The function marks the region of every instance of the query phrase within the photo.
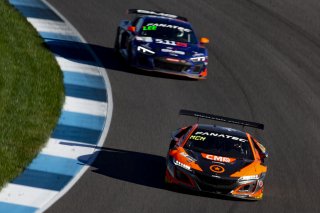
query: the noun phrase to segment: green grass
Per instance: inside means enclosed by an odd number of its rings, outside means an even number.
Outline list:
[[[29,23],[11,6],[4,0],[0,0],[0,189],[7,182],[13,179],[23,171],[41,149],[48,139],[56,123],[59,116],[64,97],[62,74],[53,56],[44,45],[43,41]]]

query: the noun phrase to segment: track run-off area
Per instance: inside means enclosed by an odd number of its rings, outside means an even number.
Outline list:
[[[318,195],[320,188],[319,154],[320,146],[320,34],[319,15],[320,5],[317,0],[286,0],[278,1],[248,0],[158,1],[154,0],[122,1],[48,0],[52,5],[71,22],[90,45],[105,67],[111,83],[114,107],[111,125],[107,138],[96,160],[73,188],[46,212],[249,212],[320,212],[320,205]],[[178,111],[182,108],[264,123],[266,128],[262,131],[246,129],[263,142],[269,151],[268,170],[265,185],[265,195],[263,200],[258,202],[237,201],[215,196],[207,196],[194,193],[170,191],[164,188],[165,159],[171,132],[179,127],[195,120],[178,116]],[[125,11],[130,8],[152,9],[180,15],[188,18],[199,36],[209,37],[211,42],[208,46],[209,58],[208,79],[203,81],[186,80],[170,76],[150,73],[129,68],[113,55],[113,46],[117,26],[121,19],[127,18]]]

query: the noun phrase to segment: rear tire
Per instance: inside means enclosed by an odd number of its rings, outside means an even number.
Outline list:
[[[117,53],[118,55],[120,47],[119,44],[119,40],[120,30],[118,26],[117,31],[117,32],[114,44],[114,49],[115,53]]]
[[[168,190],[170,190],[174,187],[173,186],[168,180],[166,176],[165,175],[164,182],[164,188]]]

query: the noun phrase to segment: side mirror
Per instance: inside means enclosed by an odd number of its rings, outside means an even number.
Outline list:
[[[200,43],[203,44],[208,44],[209,43],[209,39],[205,37],[201,37],[200,39]]]
[[[179,140],[178,136],[177,138],[176,135],[177,132],[173,132],[171,135],[171,141],[169,147],[171,149],[174,147]]]
[[[126,29],[131,32],[135,32],[136,31],[136,27],[134,26],[130,26]]]
[[[175,136],[177,135],[175,134],[177,132],[174,132],[173,134],[172,132],[171,139],[172,141],[177,142],[179,141],[179,138]]]
[[[260,153],[260,158],[263,159],[268,158],[268,153],[266,152],[262,153]]]

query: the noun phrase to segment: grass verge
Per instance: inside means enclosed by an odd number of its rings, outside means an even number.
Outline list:
[[[7,182],[16,177],[33,159],[47,140],[56,123],[59,116],[64,97],[62,74],[53,56],[44,46],[43,41],[29,23],[11,6],[4,0],[0,0],[0,163],[0,189]]]

